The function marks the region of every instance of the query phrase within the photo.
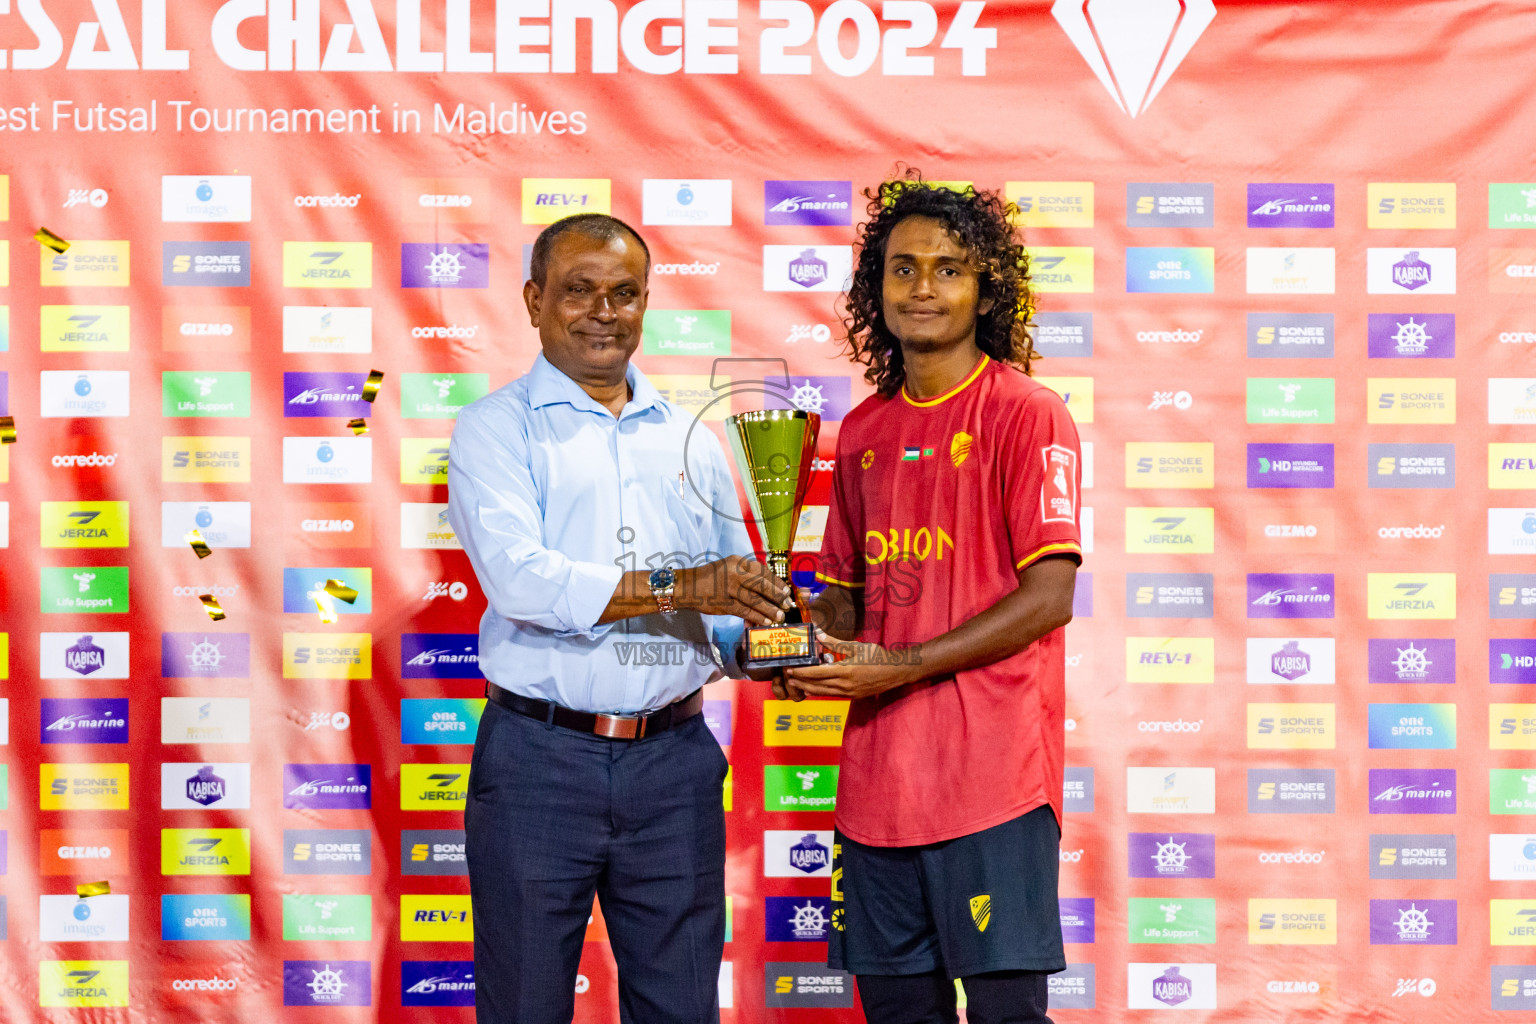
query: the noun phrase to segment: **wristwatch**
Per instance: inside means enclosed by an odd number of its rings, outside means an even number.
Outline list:
[[[672,569],[662,568],[651,572],[648,578],[648,583],[655,599],[660,613],[670,617],[675,613],[676,609],[673,599],[675,575]]]

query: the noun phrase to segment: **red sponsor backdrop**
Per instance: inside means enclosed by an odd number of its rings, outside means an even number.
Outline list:
[[[471,632],[483,603],[463,554],[409,544],[399,505],[447,500],[417,468],[452,422],[401,415],[402,374],[483,373],[494,388],[525,372],[538,347],[519,302],[524,250],[564,195],[640,224],[653,250],[652,311],[730,311],[729,345],[645,351],[639,365],[683,390],[709,387],[714,356],[786,360],[792,375],[845,376],[832,291],[783,278],[781,245],[835,264],[849,225],[771,223],[765,182],[877,182],[901,159],[935,179],[977,182],[1041,204],[1025,221],[1047,314],[1092,314],[1092,355],[1051,355],[1036,370],[1058,381],[1094,450],[1091,603],[1069,629],[1070,766],[1093,769],[1093,810],[1066,819],[1061,894],[1092,899],[1093,940],[1067,946],[1084,990],[1059,1018],[1119,1020],[1171,1004],[1224,1021],[1482,1019],[1503,1008],[1533,1008],[1521,914],[1536,901],[1495,841],[1532,821],[1490,811],[1490,769],[1532,769],[1531,740],[1499,734],[1531,692],[1488,667],[1489,642],[1528,634],[1531,614],[1499,619],[1499,594],[1533,564],[1487,510],[1520,508],[1529,419],[1489,379],[1528,381],[1533,249],[1525,195],[1529,170],[1536,22],[1527,10],[1467,3],[732,3],[547,5],[311,3],[124,2],[22,4],[0,12],[0,238],[0,361],[21,440],[0,453],[0,499],[9,505],[0,605],[8,646],[7,936],[0,959],[0,1017],[10,1020],[470,1019],[471,1010],[401,1008],[401,961],[469,959],[470,944],[402,939],[401,894],[465,894],[463,878],[402,875],[400,830],[459,828],[457,812],[400,810],[401,763],[463,764],[467,746],[401,745],[401,698],[478,696],[476,680],[401,678],[401,634]],[[764,811],[764,764],[830,764],[834,748],[765,745],[760,689],[721,683],[710,696],[732,700],[728,1020],[855,1020],[847,1009],[766,1006],[783,962],[819,960],[822,943],[765,943],[765,897],[826,895],[826,879],[764,877],[764,830],[829,830],[828,813]],[[349,438],[344,418],[285,418],[284,372],[386,372],[371,424],[371,483],[285,483],[283,438]],[[130,942],[40,942],[39,898],[103,876],[130,899]],[[371,568],[373,612],[322,626],[313,613],[284,613],[281,568],[342,565]],[[156,544],[161,502],[250,502],[250,544],[198,561],[189,548]],[[162,761],[249,762],[250,810],[161,810],[155,794]],[[249,942],[159,942],[161,894],[250,894]],[[161,875],[162,828],[249,828],[251,874],[209,878]],[[162,697],[248,697],[250,743],[170,746],[157,742]],[[284,893],[371,893],[372,938],[348,943],[283,939]],[[42,698],[128,697],[130,744],[42,746]],[[45,283],[51,259],[30,237],[43,224],[68,240],[125,240],[131,264],[126,288]],[[209,681],[161,677],[159,633],[250,634],[250,677]],[[128,501],[132,538],[128,548],[40,548],[47,501]],[[39,679],[42,633],[130,633],[127,679]],[[39,810],[40,765],[128,763],[127,810]],[[372,810],[284,810],[283,764],[370,764]],[[129,614],[39,614],[47,568],[129,567]],[[366,1007],[284,1008],[284,960],[371,962]],[[284,829],[367,829],[371,875],[284,875]],[[372,670],[355,680],[284,677],[284,633],[367,632]],[[162,372],[250,373],[249,416],[162,418]],[[41,372],[129,370],[129,417],[72,418],[48,407]],[[1456,315],[1454,357],[1368,358],[1367,314]],[[1453,683],[1368,682],[1369,639],[1456,639]],[[51,961],[129,962],[127,1009],[48,1009]],[[162,176],[249,178],[249,215],[226,224],[166,219]],[[1372,815],[1374,769],[1455,770],[1456,814]],[[400,287],[407,243],[489,245],[488,288]],[[1250,814],[1248,773],[1272,768],[1332,771],[1333,814]],[[285,346],[285,306],[370,307],[366,348],[330,354]],[[161,261],[165,242],[248,242],[249,286],[189,288]],[[1453,489],[1373,487],[1378,444],[1455,445]],[[248,475],[235,482],[177,481],[163,437],[249,438]],[[128,307],[128,347],[46,351],[51,306]],[[1368,736],[1372,704],[1451,705],[1450,747],[1406,750]],[[1138,488],[1130,443],[1203,443],[1215,486]],[[1334,640],[1333,685],[1250,677],[1247,638],[1308,646]],[[1248,573],[1332,573],[1331,617],[1272,620]],[[1265,488],[1248,444],[1331,444],[1332,487]],[[1250,314],[1331,314],[1331,358],[1266,359]],[[1131,834],[1214,835],[1212,877],[1142,877]],[[1263,228],[1249,185],[1330,184],[1330,225]],[[1377,834],[1457,849],[1452,878],[1373,877]],[[1140,588],[1190,584],[1135,574],[1208,574],[1211,617],[1138,617]],[[1138,932],[1147,899],[1158,905],[1215,901],[1194,942],[1148,943]],[[578,1020],[617,1020],[612,959],[596,936],[583,961]],[[292,266],[351,242],[335,265],[372,271],[365,290],[284,275],[287,242],[305,243]],[[644,181],[690,182],[709,221],[646,210]],[[1271,748],[1262,719],[1323,718],[1329,739],[1313,749]],[[1270,423],[1256,404],[1315,401],[1312,377],[1332,381],[1331,414]],[[1457,617],[1384,618],[1401,582],[1423,589]],[[1182,800],[1214,768],[1213,813],[1152,813],[1164,786]],[[1397,902],[1456,901],[1424,942]],[[1318,913],[1320,926],[1277,946],[1264,914]],[[1385,407],[1382,393],[1455,395],[1454,412]],[[64,842],[112,847],[108,863],[83,869],[57,857]],[[1428,262],[1435,285],[1395,287],[1390,265]],[[230,617],[211,624],[196,596],[215,587]],[[177,980],[235,979],[233,991],[187,991]],[[1412,710],[1443,743],[1448,710]],[[1176,964],[1188,997],[1151,983]],[[1165,552],[1148,531],[1191,534]],[[307,727],[343,711],[351,727]],[[1053,222],[1049,196],[1074,198]],[[1213,289],[1183,293],[1208,269]],[[1367,250],[1393,250],[1378,273]]]

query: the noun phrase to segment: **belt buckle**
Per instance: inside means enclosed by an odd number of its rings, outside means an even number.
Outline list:
[[[642,716],[600,714],[595,715],[594,733],[605,738],[629,740],[643,738],[645,731],[646,719]]]

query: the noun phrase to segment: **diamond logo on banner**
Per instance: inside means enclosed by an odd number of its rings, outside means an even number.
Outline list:
[[[1051,12],[1121,110],[1133,117],[1143,114],[1217,14],[1213,0],[1056,0]]]

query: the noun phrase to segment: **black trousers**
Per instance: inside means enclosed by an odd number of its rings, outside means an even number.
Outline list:
[[[544,724],[488,703],[480,724],[472,760],[465,823],[474,923],[477,1024],[567,1024],[573,1019],[578,966],[594,894],[601,904],[619,974],[620,1018],[626,1024],[717,1024],[717,980],[723,951],[725,831],[722,798],[727,761],[700,715],[671,730],[637,741],[613,741]]]

